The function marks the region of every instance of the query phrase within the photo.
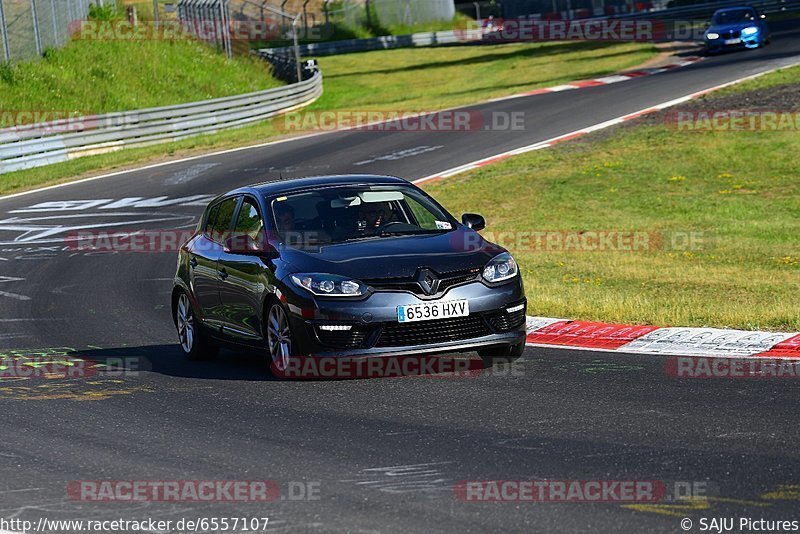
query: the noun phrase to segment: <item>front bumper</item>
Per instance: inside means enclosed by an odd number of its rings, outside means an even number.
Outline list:
[[[733,50],[747,48],[756,48],[761,45],[762,41],[761,32],[754,33],[756,34],[742,35],[738,36],[739,42],[727,44],[724,42],[730,39],[722,38],[712,40],[708,39],[705,39],[706,50],[711,53],[724,51],[725,50]]]
[[[437,300],[456,300],[465,299],[469,301],[470,315],[466,317],[434,320],[400,324],[397,319],[397,306],[425,302],[413,293],[403,291],[378,291],[361,300],[339,299],[314,299],[314,308],[289,306],[289,316],[300,354],[317,357],[357,357],[410,355],[465,352],[488,348],[517,345],[525,340],[526,304],[521,278],[512,282],[491,288],[478,281],[451,288]],[[343,326],[351,329],[329,331],[323,330],[321,326]]]

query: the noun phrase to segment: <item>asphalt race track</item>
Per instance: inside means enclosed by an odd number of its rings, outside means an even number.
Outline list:
[[[192,229],[206,199],[231,188],[267,178],[351,172],[389,174],[414,179],[586,127],[739,78],[800,61],[800,34],[778,33],[768,48],[708,58],[691,66],[621,83],[497,102],[468,108],[488,115],[524,112],[524,131],[420,132],[338,132],[178,163],[0,200],[0,352],[59,353],[71,348],[91,358],[136,358],[145,370],[117,378],[0,380],[0,405],[6,414],[0,441],[0,518],[59,519],[270,517],[269,529],[324,532],[681,531],[680,519],[707,517],[742,517],[797,520],[800,462],[797,401],[800,389],[794,380],[679,380],[666,374],[664,357],[529,348],[517,366],[467,377],[295,382],[273,381],[259,355],[225,353],[215,362],[194,364],[182,360],[168,309],[175,254],[92,254],[65,248],[63,239],[80,228]],[[629,506],[618,503],[524,503],[462,502],[453,491],[460,481],[525,480],[658,480],[670,489],[687,482],[703,489],[709,500]],[[68,497],[67,486],[75,480],[273,480],[285,498],[269,503],[79,502]],[[484,210],[491,226],[491,207]]]

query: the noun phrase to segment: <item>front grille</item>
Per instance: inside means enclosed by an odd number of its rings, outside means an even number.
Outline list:
[[[369,333],[368,329],[354,325],[350,331],[332,331],[322,330],[317,326],[313,328],[320,343],[333,348],[344,349],[353,349],[363,347]]]
[[[422,287],[418,282],[415,277],[406,277],[402,278],[395,278],[363,280],[369,286],[377,290],[400,291],[406,291],[421,296],[427,296]],[[478,279],[480,274],[479,269],[472,269],[442,273],[435,273],[440,281],[437,296],[451,287]]]
[[[463,340],[490,335],[491,332],[483,319],[477,315],[472,315],[465,317],[455,318],[404,324],[400,323],[390,323],[385,326],[377,342],[377,347],[388,347],[409,346],[438,343]]]
[[[441,278],[439,289],[440,292],[457,285],[470,281],[477,279],[477,271],[473,272],[463,272],[460,274],[456,274]]]
[[[524,308],[516,312],[509,313],[504,310],[485,315],[492,329],[496,332],[505,332],[513,330],[525,324],[526,318],[526,311]]]
[[[722,37],[723,38],[725,39],[738,38],[740,37],[740,31],[738,30],[731,30],[733,31],[729,31],[723,32]]]

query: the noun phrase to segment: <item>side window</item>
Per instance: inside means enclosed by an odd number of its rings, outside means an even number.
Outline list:
[[[410,196],[406,195],[405,200],[413,215],[416,220],[418,226],[427,230],[434,230],[438,229],[435,217],[431,212]]]
[[[211,238],[220,243],[224,242],[228,233],[230,230],[236,206],[240,197],[234,197],[223,201],[219,205],[218,212],[212,227]]]
[[[252,199],[245,197],[237,221],[235,228],[235,236],[248,235],[254,241],[258,243],[262,243],[263,222],[255,203]]]

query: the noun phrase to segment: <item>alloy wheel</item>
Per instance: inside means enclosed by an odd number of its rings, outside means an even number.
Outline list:
[[[194,346],[195,337],[194,324],[194,319],[190,303],[186,294],[181,294],[179,298],[176,312],[177,326],[180,343],[185,353],[190,354]]]
[[[292,345],[291,338],[291,332],[287,316],[282,307],[275,303],[270,310],[267,321],[267,329],[268,347],[273,364],[278,371],[283,372],[287,370],[291,356]]]

